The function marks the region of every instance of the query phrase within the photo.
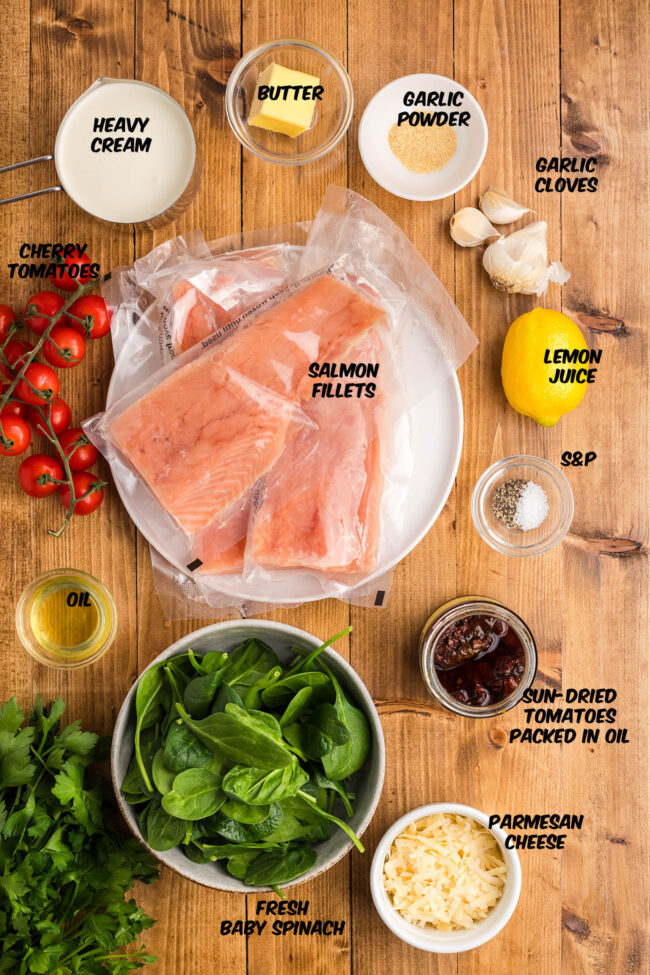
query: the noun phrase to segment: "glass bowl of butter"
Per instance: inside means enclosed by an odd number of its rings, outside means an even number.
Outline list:
[[[353,91],[347,72],[337,58],[316,44],[296,39],[281,39],[263,44],[251,50],[237,63],[228,80],[226,91],[226,110],[229,123],[236,137],[247,150],[267,161],[287,165],[301,165],[320,159],[333,149],[346,133],[353,114]]]

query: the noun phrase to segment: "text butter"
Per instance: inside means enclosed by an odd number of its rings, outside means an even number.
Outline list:
[[[312,125],[316,101],[321,99],[324,88],[319,84],[320,78],[272,63],[260,75],[248,119],[249,124],[286,135],[295,138],[309,129]]]

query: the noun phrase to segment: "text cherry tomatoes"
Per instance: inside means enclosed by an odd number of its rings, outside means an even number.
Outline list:
[[[45,415],[49,418],[55,434],[58,436],[64,432],[68,428],[71,421],[71,411],[69,405],[61,398],[58,395],[51,403],[44,403],[39,407]],[[29,407],[27,418],[34,431],[43,435],[49,432],[41,414],[35,406]]]
[[[26,305],[25,312],[25,322],[35,334],[42,335],[50,323],[50,319],[59,312],[65,303],[65,299],[57,293],[49,291],[40,291],[31,296]],[[61,316],[56,323],[62,326],[68,324],[66,316]],[[29,310],[32,305],[35,310],[31,315]]]
[[[93,266],[85,251],[80,254],[79,248],[75,246],[72,256],[64,255],[64,265],[57,265],[55,269],[50,276],[54,285],[62,290],[71,292],[76,290],[79,284],[87,284],[92,276]]]
[[[33,351],[34,347],[31,343],[17,339],[12,339],[7,345],[4,351],[4,355],[12,368],[15,372],[19,372],[23,364],[28,353]]]
[[[83,323],[70,318],[69,325],[83,335],[95,339],[102,337],[109,331],[112,315],[102,297],[95,295],[84,295],[71,304],[69,314],[83,320]],[[88,321],[89,317],[93,321]]]
[[[24,419],[12,416],[0,417],[0,454],[7,456],[15,456],[25,451],[29,445],[31,440],[31,432],[27,423]]]
[[[78,364],[84,357],[86,349],[84,338],[71,327],[55,327],[50,334],[43,347],[44,356],[51,365],[61,368],[69,368]]]
[[[16,317],[14,311],[8,306],[0,303],[0,342],[4,342],[7,337],[10,325],[16,321]]]
[[[54,494],[59,490],[60,484],[55,482],[63,480],[64,476],[61,464],[53,458],[42,454],[34,454],[24,460],[20,465],[18,472],[18,478],[19,484],[24,493],[32,497],[39,498]]]
[[[53,400],[59,392],[59,380],[57,375],[51,367],[38,362],[32,362],[25,371],[24,378],[19,381],[16,388],[16,394],[19,399],[31,405],[41,405]]]
[[[96,510],[102,503],[104,494],[101,481],[91,472],[73,473],[73,482],[76,500],[73,513],[80,515],[86,515]],[[66,484],[60,488],[60,499],[64,507],[68,508],[71,501],[70,487]],[[85,498],[81,496],[89,492]]]
[[[87,469],[96,461],[99,454],[98,450],[89,440],[81,428],[71,428],[59,437],[60,443],[68,459],[69,465],[72,471],[82,471]]]

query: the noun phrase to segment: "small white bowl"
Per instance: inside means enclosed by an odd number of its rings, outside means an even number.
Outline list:
[[[497,840],[507,867],[507,876],[504,891],[499,901],[486,917],[469,930],[439,931],[431,927],[427,928],[419,927],[405,920],[393,906],[383,883],[384,863],[395,839],[410,823],[437,813],[450,813],[473,819],[488,828],[488,815],[471,807],[455,803],[435,803],[414,809],[397,820],[384,835],[378,845],[372,861],[370,876],[371,893],[376,910],[387,927],[402,940],[416,948],[435,953],[457,953],[475,948],[492,939],[506,924],[514,912],[519,898],[521,886],[521,870],[517,851],[505,848],[506,834],[499,828],[489,829]]]
[[[418,201],[430,201],[449,197],[466,185],[478,172],[486,153],[488,141],[488,129],[484,114],[475,98],[462,86],[452,79],[440,75],[421,73],[402,77],[391,82],[378,91],[367,105],[360,123],[358,139],[361,156],[367,171],[379,185],[400,198]],[[469,111],[471,116],[467,127],[456,126],[457,148],[451,160],[440,170],[421,174],[410,171],[395,157],[388,143],[390,127],[397,122],[398,113],[407,109],[403,102],[406,91],[422,91],[463,92],[462,105],[449,108],[449,111]],[[408,111],[435,112],[437,107],[411,106]]]

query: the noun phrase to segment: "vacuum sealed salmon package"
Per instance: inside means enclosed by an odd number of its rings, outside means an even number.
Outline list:
[[[331,186],[303,247],[282,241],[208,259],[195,235],[172,242],[136,263],[134,274],[114,278],[125,287],[124,315],[133,318],[144,291],[163,307],[180,281],[190,285],[171,302],[170,337],[179,344],[165,364],[126,390],[83,428],[108,459],[127,509],[156,552],[153,558],[156,582],[165,602],[198,614],[198,606],[246,614],[330,596],[375,606],[384,604],[392,567],[424,534],[444,502],[458,461],[462,419],[455,370],[477,342],[441,284],[401,231],[376,207],[351,192]],[[430,500],[415,497],[436,460],[422,457],[419,445],[438,424],[443,442],[447,435],[445,419],[436,416],[437,402],[451,403],[451,431],[442,448],[448,453],[446,484]],[[117,362],[130,350],[144,354],[132,321]],[[259,299],[227,322],[228,313],[241,307],[242,274],[247,275],[244,304],[259,286]],[[183,336],[201,336],[183,352]],[[435,401],[437,387],[447,384],[450,391]]]

